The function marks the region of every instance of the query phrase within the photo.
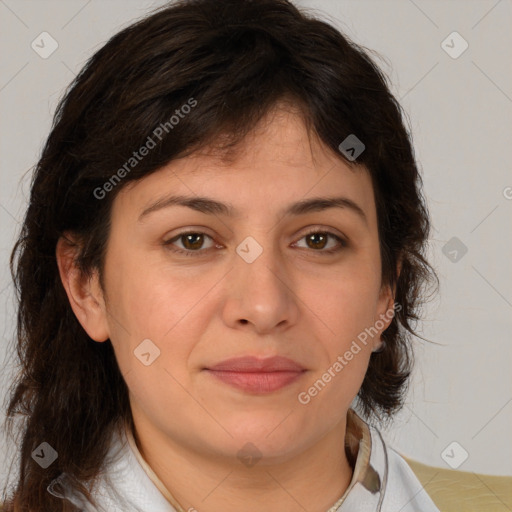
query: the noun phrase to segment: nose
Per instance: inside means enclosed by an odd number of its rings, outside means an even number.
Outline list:
[[[293,281],[276,251],[272,249],[271,242],[257,245],[262,248],[256,251],[256,255],[263,249],[261,253],[253,260],[244,256],[243,250],[234,257],[234,269],[226,275],[226,298],[223,310],[224,322],[232,328],[239,329],[250,329],[261,335],[286,330],[296,323],[299,317],[299,308],[298,299]],[[253,245],[250,250],[256,250]]]

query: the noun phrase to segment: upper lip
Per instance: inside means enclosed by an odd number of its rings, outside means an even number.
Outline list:
[[[265,358],[260,358],[252,356],[244,356],[229,359],[208,367],[206,369],[214,371],[226,371],[246,373],[253,372],[261,372],[259,373],[286,371],[300,372],[306,370],[300,364],[288,358],[281,356],[277,356]]]

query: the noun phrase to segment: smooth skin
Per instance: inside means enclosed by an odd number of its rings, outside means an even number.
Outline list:
[[[129,390],[137,444],[145,460],[186,511],[193,506],[198,512],[266,512],[325,511],[337,501],[351,482],[352,470],[343,451],[347,412],[362,383],[372,351],[380,346],[379,334],[389,326],[393,299],[390,286],[381,286],[381,266],[375,202],[370,175],[363,166],[350,167],[313,135],[310,139],[299,114],[278,104],[245,140],[238,157],[226,163],[207,150],[175,161],[141,180],[126,184],[114,200],[105,265],[105,290],[101,289],[96,271],[90,279],[82,277],[73,265],[73,249],[59,239],[57,255],[61,278],[76,317],[90,337],[98,343],[110,339]],[[230,358],[247,355],[262,357],[282,355],[301,363],[307,370],[296,382],[269,394],[243,392],[213,377],[204,368]],[[298,401],[298,394],[308,390],[364,330],[388,313],[384,328],[306,405]],[[365,218],[347,206],[289,216],[282,213],[292,204],[312,197],[347,197],[362,209]],[[200,212],[181,205],[162,206],[167,196],[207,197],[232,206],[234,216]],[[161,355],[146,367],[133,352],[147,338],[159,348]],[[235,250],[249,236],[264,250],[251,264]],[[262,458],[250,467],[237,456],[251,442]],[[188,230],[198,234],[190,238],[177,236]],[[141,217],[156,201],[161,205]],[[317,236],[306,236],[311,229]]]

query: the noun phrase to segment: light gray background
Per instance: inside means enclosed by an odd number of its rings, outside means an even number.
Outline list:
[[[430,258],[441,278],[440,294],[425,310],[426,319],[420,326],[420,333],[437,344],[416,341],[417,366],[407,404],[385,436],[401,453],[426,463],[449,468],[442,455],[453,440],[459,444],[447,451],[452,463],[470,454],[458,469],[491,474],[512,475],[512,446],[510,435],[512,421],[511,322],[512,294],[511,238],[512,178],[511,174],[512,46],[512,2],[508,0],[393,0],[300,0],[297,5],[315,9],[355,41],[379,53],[378,61],[393,82],[393,90],[408,113],[435,229],[431,239]],[[0,0],[0,33],[2,52],[0,88],[1,115],[0,236],[1,399],[12,375],[12,344],[15,322],[14,293],[8,271],[8,260],[27,202],[31,168],[37,161],[59,97],[89,56],[121,28],[163,2],[106,0]],[[45,30],[58,42],[58,48],[47,60],[40,57],[30,45]],[[467,50],[455,59],[448,55],[440,44],[455,30],[470,44]],[[454,263],[442,251],[454,236],[467,247],[467,253]],[[455,51],[462,47],[457,39],[445,42]],[[0,461],[9,446],[2,445]],[[6,466],[0,463],[0,478]]]

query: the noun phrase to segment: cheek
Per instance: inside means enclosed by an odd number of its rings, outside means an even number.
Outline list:
[[[197,303],[196,294],[177,280],[171,282],[163,280],[160,273],[146,267],[130,268],[119,265],[118,272],[124,279],[119,281],[115,307],[110,323],[113,333],[111,338],[119,366],[132,396],[140,409],[144,409],[146,414],[153,415],[163,402],[171,409],[175,409],[188,398],[182,387],[189,388],[191,384],[187,364],[190,353],[198,338],[198,325],[188,319],[193,310],[193,305]]]
[[[137,258],[113,260],[110,272],[110,295],[114,298],[110,306],[109,325],[112,333],[111,338],[122,365],[128,369],[134,367],[139,370],[140,363],[135,358],[134,352],[144,339],[150,339],[160,351],[160,355],[155,361],[154,365],[171,369],[186,377],[186,366],[188,357],[200,335],[206,328],[204,324],[208,318],[208,313],[205,309],[209,303],[206,293],[216,282],[209,280],[199,280],[176,269],[172,270],[165,266],[145,263]]]
[[[156,339],[160,339],[173,325],[174,317],[180,313],[181,298],[187,290],[180,286],[180,279],[170,279],[165,274],[164,270],[153,264],[141,252],[137,252],[135,247],[111,253],[109,273],[110,277],[109,283],[110,294],[114,299],[111,304],[112,308],[118,316],[118,323],[123,323],[132,338],[143,338],[152,336]]]
[[[323,281],[324,286],[319,287],[317,282],[308,287],[308,297],[305,301],[312,310],[324,323],[329,329],[330,339],[334,339],[334,343],[340,350],[348,342],[355,338],[367,328],[371,326],[375,317],[379,290],[378,276],[368,267],[362,271],[340,272]]]
[[[378,277],[372,270],[370,266],[349,272],[339,272],[328,281],[324,281],[322,294],[318,288],[309,287],[310,293],[306,302],[319,320],[317,324],[322,333],[322,354],[319,358],[319,364],[310,384],[319,390],[315,407],[324,414],[329,414],[329,406],[337,403],[337,407],[348,407],[359,390],[365,376],[373,347],[370,328],[374,322],[378,293]]]

